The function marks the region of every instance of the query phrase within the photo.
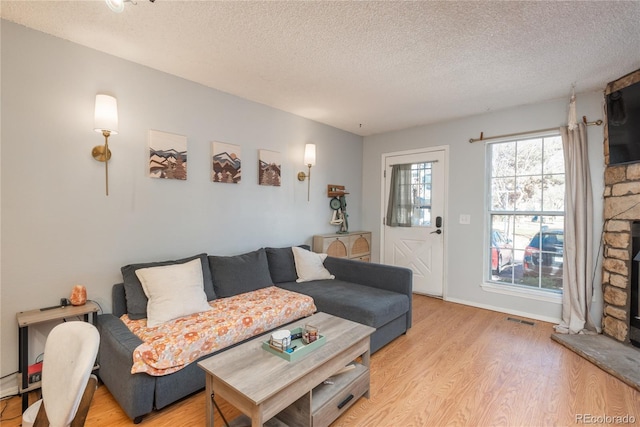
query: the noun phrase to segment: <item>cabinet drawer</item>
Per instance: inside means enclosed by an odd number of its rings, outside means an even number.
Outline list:
[[[323,248],[322,252],[326,253],[330,256],[339,258],[348,256],[348,243],[347,239],[340,237],[334,238],[325,238],[323,242]]]
[[[370,384],[369,369],[361,365],[357,365],[357,369],[355,373],[357,377],[343,387],[340,387],[340,381],[337,379],[335,384],[322,386],[330,390],[331,387],[336,387],[335,394],[314,411],[312,415],[312,423],[313,427],[324,427],[328,426],[334,421],[368,391]],[[312,401],[315,400],[316,394],[319,394],[315,388],[312,395]]]
[[[371,233],[360,233],[360,234],[349,235],[349,245],[350,251],[349,256],[354,258],[370,254],[371,248]]]

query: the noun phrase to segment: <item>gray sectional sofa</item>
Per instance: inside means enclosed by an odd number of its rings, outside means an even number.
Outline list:
[[[328,257],[324,262],[325,268],[335,276],[335,280],[320,280],[298,283],[294,257],[290,248],[266,248],[236,256],[224,257],[201,254],[180,260],[128,265],[122,268],[124,283],[114,285],[112,291],[113,313],[98,315],[98,327],[101,337],[98,359],[100,366],[99,377],[126,413],[135,423],[139,423],[144,415],[162,408],[205,387],[205,374],[194,362],[177,372],[163,376],[152,376],[145,373],[131,374],[133,350],[143,342],[130,331],[120,318],[124,314],[140,319],[145,317],[146,297],[135,274],[136,269],[149,267],[184,263],[198,258],[202,262],[205,292],[209,301],[238,294],[273,285],[313,297],[317,310],[374,327],[376,331],[371,337],[371,351],[376,351],[409,329],[412,321],[412,273],[409,269],[345,259]]]

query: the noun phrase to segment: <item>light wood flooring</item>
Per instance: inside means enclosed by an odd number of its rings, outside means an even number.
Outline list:
[[[416,295],[414,299],[413,329],[373,355],[371,361],[371,399],[361,399],[335,422],[331,427],[389,427],[462,425],[467,426],[560,426],[585,424],[586,417],[629,417],[640,425],[640,393],[549,338],[552,331],[552,324],[536,321],[534,326],[506,320],[507,315]],[[159,426],[176,427],[205,425],[205,395],[200,392],[166,408],[146,416],[140,426]],[[91,427],[133,426],[104,386],[100,386],[93,400],[86,426]],[[2,427],[20,426],[20,402],[17,397],[2,402]],[[228,420],[240,414],[234,408],[222,402],[222,409]],[[601,424],[611,424],[614,418],[600,419]],[[223,426],[221,420],[216,413],[215,426]]]

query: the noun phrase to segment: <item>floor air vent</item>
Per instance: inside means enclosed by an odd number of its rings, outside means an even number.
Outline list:
[[[533,326],[536,324],[533,322],[524,320],[510,317],[508,317],[507,320],[531,326]]]

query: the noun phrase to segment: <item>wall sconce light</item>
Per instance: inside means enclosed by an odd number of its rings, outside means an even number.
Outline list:
[[[303,181],[308,178],[308,200],[309,202],[310,184],[310,173],[311,167],[315,165],[316,161],[316,144],[305,144],[304,160],[304,164],[306,164],[308,168],[308,173],[303,172],[299,172],[297,177],[299,181]]]
[[[108,139],[110,135],[118,133],[118,124],[117,101],[114,97],[102,94],[97,94],[95,105],[94,128],[96,132],[102,133],[105,139],[104,146],[95,146],[92,151],[92,155],[95,160],[106,163],[105,164],[106,195],[109,196],[108,177],[108,162],[111,157],[111,153],[108,147]]]

